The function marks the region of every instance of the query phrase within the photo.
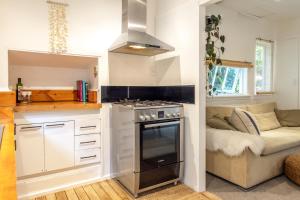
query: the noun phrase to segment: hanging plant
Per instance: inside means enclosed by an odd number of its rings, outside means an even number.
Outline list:
[[[209,96],[212,96],[215,92],[216,90],[210,82],[208,81],[216,65],[222,65],[221,55],[224,54],[225,50],[224,44],[225,42],[225,36],[220,34],[220,30],[219,26],[221,22],[222,18],[221,15],[215,16],[216,15],[212,15],[210,16],[206,16],[206,25],[205,32],[207,33],[206,44],[206,65],[208,70],[207,77],[207,91]],[[217,71],[217,73],[217,78],[219,75]]]

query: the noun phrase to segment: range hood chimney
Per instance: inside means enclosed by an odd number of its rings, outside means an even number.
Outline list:
[[[144,56],[153,56],[167,52],[176,50],[171,46],[146,33],[147,23],[147,0],[122,0],[122,35],[114,42],[112,46],[109,50],[111,52],[129,54],[139,55]]]

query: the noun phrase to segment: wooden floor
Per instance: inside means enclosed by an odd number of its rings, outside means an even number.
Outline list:
[[[79,187],[49,195],[36,198],[34,200],[130,200],[135,199],[125,191],[119,184],[112,180],[108,180],[81,187]],[[176,186],[169,186],[150,192],[146,194],[143,194],[137,199],[142,200],[219,200],[221,199],[212,194],[207,192],[201,193],[197,193],[183,184],[179,184]]]

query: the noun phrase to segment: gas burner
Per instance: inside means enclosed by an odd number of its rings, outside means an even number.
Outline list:
[[[152,101],[148,100],[140,101],[139,99],[133,100],[124,99],[117,103],[118,104],[135,108],[151,108],[156,107],[171,107],[180,105],[179,103],[164,101],[160,100],[156,100]]]

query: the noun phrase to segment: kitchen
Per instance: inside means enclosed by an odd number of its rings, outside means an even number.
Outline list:
[[[95,0],[85,3],[74,0],[70,0],[67,7],[68,29],[68,55],[92,55],[98,58],[98,85],[94,88],[99,89],[103,86],[168,86],[195,85],[195,104],[184,104],[185,126],[185,166],[183,182],[197,191],[205,191],[205,142],[204,131],[200,132],[204,125],[204,120],[200,123],[200,119],[204,119],[204,112],[199,109],[205,106],[205,92],[198,88],[205,88],[205,78],[200,78],[200,73],[202,77],[206,73],[200,66],[199,27],[199,17],[200,13],[198,4],[193,1],[186,2],[180,1],[148,1],[147,12],[147,32],[174,47],[175,51],[165,54],[150,57],[111,53],[108,50],[121,32],[121,14],[122,2],[118,0],[108,1],[99,1]],[[33,0],[21,1],[14,0],[1,2],[0,10],[1,18],[6,20],[1,21],[0,53],[1,57],[0,62],[0,87],[1,91],[8,91],[16,82],[10,82],[9,75],[8,50],[35,52],[48,52],[48,7],[46,1],[37,2]],[[111,174],[110,157],[111,159],[110,145],[112,124],[111,119],[111,103],[102,103],[101,108],[96,113],[101,120],[100,130],[101,134],[101,147],[102,163],[101,170],[91,169],[94,173],[84,172],[80,175],[75,173],[64,179],[59,179],[64,183],[56,183],[55,177],[42,180],[34,179],[29,182],[23,181],[17,181],[18,189],[25,188],[18,196],[25,197],[36,194],[40,191],[48,192],[58,190],[59,186],[86,182],[108,178]],[[61,113],[54,112],[42,113],[48,117],[55,117]],[[50,179],[53,183],[53,188],[48,187]],[[28,79],[23,79],[25,87]],[[87,113],[95,114],[93,109]],[[70,87],[69,83],[63,87]]]

